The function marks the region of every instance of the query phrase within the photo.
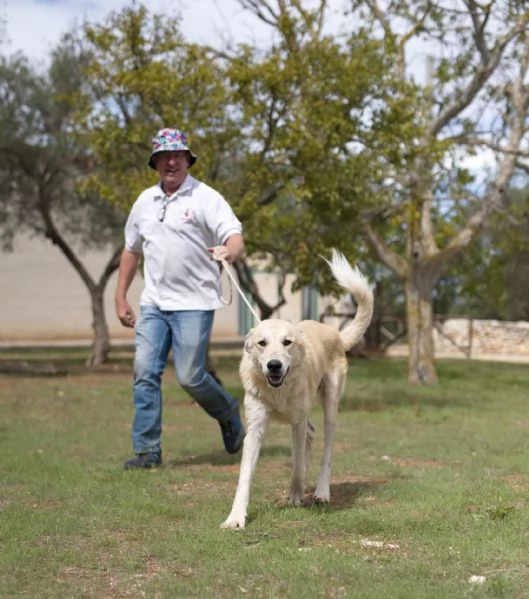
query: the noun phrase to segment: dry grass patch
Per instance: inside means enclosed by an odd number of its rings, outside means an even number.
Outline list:
[[[525,493],[529,491],[529,475],[521,474],[509,474],[507,475],[501,475],[497,477],[500,480],[505,482],[514,489],[521,492]]]

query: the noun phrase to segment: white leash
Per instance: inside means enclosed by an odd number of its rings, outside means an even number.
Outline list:
[[[230,279],[230,294],[229,301],[226,303],[231,303],[232,299],[232,284],[235,285],[238,292],[244,301],[258,323],[262,322],[246,297],[244,293],[240,287],[233,272],[231,267],[225,259],[222,259],[222,263]],[[221,296],[223,303],[227,302]]]
[[[230,288],[229,297],[227,300],[221,296],[221,301],[226,305],[231,304],[232,300],[233,292],[232,285],[234,285],[242,298],[258,323],[261,321],[240,287],[238,283],[230,265],[225,259],[221,259],[220,261],[225,269],[229,277],[230,281]],[[219,258],[213,258],[217,260]]]

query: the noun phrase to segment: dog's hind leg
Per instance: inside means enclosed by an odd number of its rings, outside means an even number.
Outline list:
[[[298,506],[302,505],[304,496],[304,487],[306,463],[306,444],[308,441],[308,420],[305,418],[299,423],[292,425],[292,474],[289,497],[289,502],[291,505]]]
[[[343,391],[345,374],[340,370],[336,369],[335,372],[328,376],[324,386],[321,390],[324,415],[324,449],[319,477],[313,498],[318,503],[328,503],[330,500],[330,482],[332,455],[332,440],[337,420],[339,400]]]

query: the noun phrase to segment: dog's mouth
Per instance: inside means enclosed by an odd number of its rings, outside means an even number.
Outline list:
[[[284,373],[269,373],[265,376],[270,387],[274,388],[278,388],[282,386],[286,377],[288,370]]]
[[[282,386],[284,380],[284,376],[282,375],[268,375],[267,377],[267,381],[270,386],[274,388],[277,388]]]

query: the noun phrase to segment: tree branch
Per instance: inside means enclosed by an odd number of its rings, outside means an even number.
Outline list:
[[[238,0],[240,5],[245,9],[249,9],[263,22],[273,27],[276,27],[279,21],[280,13],[275,13],[269,2],[266,0]]]
[[[481,65],[476,71],[470,82],[441,112],[433,122],[428,132],[429,136],[433,138],[456,116],[469,106],[498,65],[509,42],[516,37],[525,31],[529,23],[529,11],[525,11],[512,28],[497,40],[494,46],[490,52],[482,49],[480,54],[482,58]],[[479,33],[480,39],[483,34]],[[473,34],[477,35],[475,29]],[[477,27],[476,22],[473,27]]]
[[[402,279],[406,279],[408,268],[408,266],[405,260],[390,249],[381,239],[368,222],[364,222],[364,233],[368,244],[379,260]]]
[[[106,264],[98,282],[98,287],[104,290],[107,284],[110,278],[113,274],[119,267],[120,259],[123,250],[123,246],[118,246],[114,251],[112,255]]]
[[[484,35],[485,27],[491,11],[492,3],[491,1],[486,7],[482,7],[473,0],[465,0],[465,2],[473,24],[474,38],[478,50],[482,58],[484,64],[486,64],[490,59],[489,49],[487,47]],[[485,13],[485,17],[482,22],[479,15],[483,10]]]
[[[92,295],[95,291],[97,286],[93,278],[67,242],[56,227],[51,214],[47,194],[41,187],[38,192],[38,200],[37,207],[44,221],[45,235],[52,243],[58,247],[79,275]]]

